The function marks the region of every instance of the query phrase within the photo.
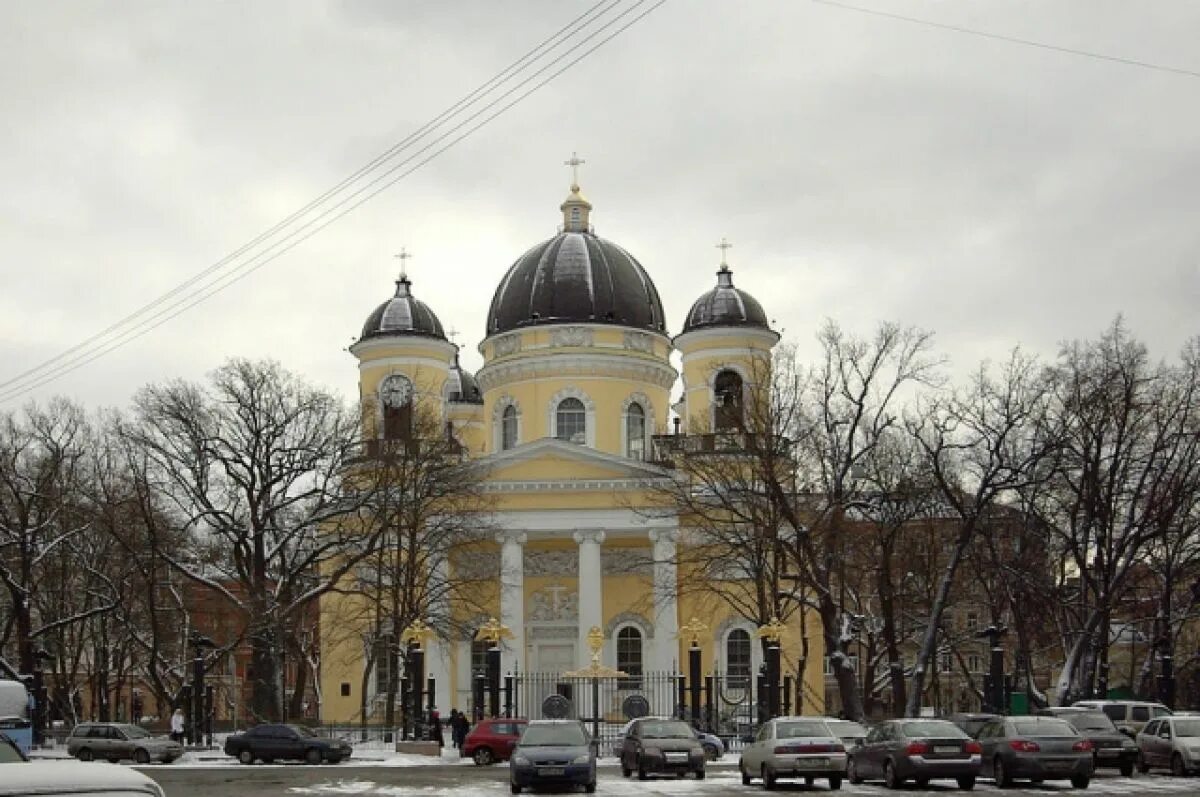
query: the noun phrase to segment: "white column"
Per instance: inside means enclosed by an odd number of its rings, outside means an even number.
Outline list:
[[[575,532],[573,536],[579,547],[578,556],[578,639],[577,660],[581,669],[591,663],[591,652],[588,641],[588,634],[593,625],[603,629],[603,611],[601,546],[606,536],[604,531],[596,530],[581,530]]]
[[[451,654],[452,640],[436,637],[426,644],[426,666],[428,675],[435,677],[435,704],[441,715],[448,717],[452,705],[451,698]],[[431,603],[428,613],[428,621],[439,633],[447,631],[450,627],[449,583],[449,569],[448,560],[445,555],[438,555],[432,560],[429,588]]]
[[[661,671],[676,670],[684,665],[679,660],[679,623],[677,601],[677,569],[676,546],[679,534],[676,530],[653,529],[648,532],[653,548],[653,593],[655,630],[654,645],[654,668]]]
[[[500,622],[511,630],[512,638],[504,641],[502,647],[501,676],[518,668],[523,671],[527,669],[524,659],[525,648],[523,547],[527,540],[526,532],[506,531],[496,535],[496,540],[501,544],[500,603]]]

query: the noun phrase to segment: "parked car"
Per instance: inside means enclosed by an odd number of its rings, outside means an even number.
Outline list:
[[[626,778],[636,771],[640,780],[645,780],[653,773],[694,774],[697,779],[704,779],[706,757],[702,745],[696,738],[693,730],[687,723],[680,720],[640,718],[630,723],[623,741],[620,757],[622,773]]]
[[[120,723],[98,722],[76,724],[67,739],[67,753],[83,762],[102,759],[112,762],[130,758],[139,764],[148,764],[152,761],[173,762],[184,753],[182,744],[166,738],[153,736],[141,726]]]
[[[520,794],[523,788],[550,786],[583,786],[588,794],[596,791],[596,751],[583,724],[577,720],[537,720],[528,723],[512,753],[510,764],[510,786],[512,794]]]
[[[958,713],[949,715],[943,718],[953,723],[969,736],[975,738],[980,730],[987,722],[999,718],[1000,715],[992,713],[980,713]]]
[[[1117,768],[1124,777],[1131,776],[1138,758],[1138,744],[1119,731],[1108,716],[1097,710],[1081,707],[1051,707],[1039,711],[1037,715],[1058,717],[1068,722],[1093,745],[1094,768],[1105,767]]]
[[[1169,767],[1173,774],[1182,776],[1200,768],[1200,717],[1184,716],[1171,716],[1150,721],[1136,739],[1138,750],[1138,768],[1144,774],[1152,767]]]
[[[268,764],[278,760],[301,760],[309,764],[315,765],[325,762],[335,764],[352,756],[352,748],[346,741],[317,736],[312,730],[303,726],[290,724],[264,724],[252,728],[244,733],[231,735],[225,740],[224,753],[237,758],[242,764],[251,765],[258,759]]]
[[[849,750],[865,741],[868,732],[866,728],[858,722],[837,718],[825,717],[824,722],[833,734],[841,740],[845,747]]]
[[[150,778],[134,769],[123,767],[100,767],[67,760],[43,760],[14,763],[5,767],[0,782],[0,797],[10,797],[36,795],[40,797],[158,797],[164,797],[164,790]]]
[[[694,736],[702,744],[707,760],[712,761],[719,760],[726,751],[725,743],[720,737],[693,727]],[[624,739],[628,732],[632,720],[622,727],[619,734],[619,738],[615,745],[614,755],[618,755]],[[668,717],[656,717],[656,719],[673,719]]]
[[[462,755],[473,759],[477,765],[487,765],[495,762],[508,760],[528,721],[524,719],[486,719],[479,721],[468,733],[463,744]]]
[[[1036,784],[1046,780],[1069,779],[1074,788],[1087,788],[1094,770],[1093,745],[1068,722],[1060,718],[1041,716],[1004,717],[991,721],[981,729],[977,740],[982,747],[984,760],[990,764],[994,781],[999,788],[1008,788],[1017,778],[1028,779]]]
[[[845,745],[821,718],[805,717],[782,717],[773,719],[763,724],[753,742],[743,750],[739,763],[739,768],[743,785],[750,785],[753,778],[760,778],[765,789],[772,790],[780,778],[803,778],[807,785],[812,785],[816,778],[826,778],[832,790],[840,789],[846,772],[847,760]]]
[[[899,788],[910,779],[923,787],[934,779],[954,779],[961,790],[973,790],[982,765],[981,745],[951,722],[937,719],[899,719],[885,721],[871,729],[864,743],[849,753],[848,776],[851,782],[857,784],[869,779],[881,778],[889,788]]]
[[[24,762],[29,760],[23,751],[17,743],[4,734],[0,732],[0,764],[11,763]]]
[[[1075,702],[1073,706],[1099,709],[1111,719],[1119,731],[1133,737],[1139,733],[1151,719],[1172,715],[1172,711],[1161,703],[1145,701],[1117,700],[1084,700]]]

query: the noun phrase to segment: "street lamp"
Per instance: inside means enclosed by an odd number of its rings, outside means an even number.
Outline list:
[[[491,617],[476,633],[475,639],[489,643],[486,655],[487,684],[489,703],[489,716],[494,717],[499,716],[499,704],[501,656],[501,650],[500,645],[502,640],[514,638],[511,629],[499,622],[495,617]]]

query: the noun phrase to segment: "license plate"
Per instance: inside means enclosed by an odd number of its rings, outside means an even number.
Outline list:
[[[807,769],[822,768],[828,766],[828,758],[802,758],[796,760],[795,765],[797,769]]]
[[[687,760],[687,753],[669,752],[665,754],[666,760],[671,761],[683,761]]]
[[[934,752],[940,754],[955,754],[961,751],[961,747],[951,745],[951,746],[934,746]]]
[[[538,769],[539,776],[561,776],[565,774],[565,768],[559,767],[543,767]]]

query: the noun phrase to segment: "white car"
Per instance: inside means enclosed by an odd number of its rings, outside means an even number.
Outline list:
[[[0,797],[35,795],[49,797],[165,797],[163,789],[150,778],[131,768],[112,766],[102,766],[67,760],[42,760],[4,764],[0,774]]]
[[[808,786],[818,778],[827,779],[831,790],[840,789],[848,765],[845,745],[821,718],[795,716],[772,719],[761,727],[753,743],[746,747],[738,763],[743,785],[750,785],[753,778],[760,778],[764,787],[769,790],[775,788],[777,780],[784,778],[803,778]]]

